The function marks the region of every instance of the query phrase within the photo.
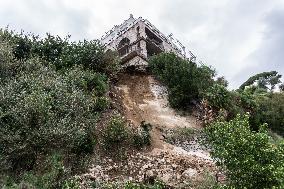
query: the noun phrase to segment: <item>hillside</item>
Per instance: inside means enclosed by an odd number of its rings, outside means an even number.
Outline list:
[[[261,73],[251,77],[237,90],[230,91],[227,87],[228,83],[224,77],[216,77],[216,71],[209,66],[201,65],[172,53],[160,53],[149,58],[146,72],[124,70],[119,55],[116,51],[106,50],[99,41],[70,42],[68,38],[62,38],[48,34],[45,38],[39,38],[31,34],[19,34],[6,30],[0,30],[0,144],[0,186],[4,188],[104,188],[140,189],[193,188],[199,189],[206,188],[284,188],[284,171],[283,127],[284,94],[282,90],[278,92],[273,89],[277,86],[282,89],[280,82],[281,75],[274,71]]]
[[[141,122],[145,122],[151,124],[151,129],[150,133],[151,139],[151,145],[141,151],[133,152],[122,160],[111,157],[111,156],[104,160],[102,164],[93,164],[88,173],[81,175],[85,185],[88,179],[94,179],[100,182],[108,181],[125,182],[129,180],[137,182],[147,182],[147,180],[160,180],[169,187],[186,188],[200,185],[207,179],[211,179],[214,183],[214,176],[217,170],[207,151],[199,145],[197,136],[201,129],[201,125],[194,116],[181,116],[173,109],[169,107],[167,99],[167,89],[150,75],[139,73],[133,74],[125,73],[119,75],[118,82],[114,85],[112,93],[114,103],[117,108],[130,127],[140,127]],[[188,140],[182,140],[182,134],[180,131],[189,132],[188,134],[184,133]],[[180,136],[172,136],[179,132]]]

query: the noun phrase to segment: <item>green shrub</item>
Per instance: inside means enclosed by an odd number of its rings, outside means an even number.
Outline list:
[[[31,34],[19,34],[5,30],[0,30],[0,144],[0,175],[4,177],[10,174],[12,179],[23,180],[23,187],[27,186],[39,188],[57,188],[64,183],[59,179],[67,177],[58,170],[58,174],[51,169],[42,170],[38,163],[54,152],[62,154],[62,166],[73,174],[85,168],[96,143],[94,132],[96,123],[101,111],[108,107],[107,95],[109,78],[114,76],[119,68],[119,62],[115,52],[110,51],[105,53],[105,48],[97,41],[70,42],[68,37],[63,39],[57,36],[48,35],[44,38],[40,38]],[[25,181],[28,177],[31,178],[29,182]],[[65,183],[68,187],[73,183]],[[45,183],[52,181],[52,185]],[[49,174],[54,174],[55,179]],[[26,175],[25,179],[21,175]]]
[[[152,128],[152,126],[151,125],[146,123],[143,121],[140,126],[140,130],[137,131],[133,133],[133,142],[134,146],[138,148],[142,148],[144,146],[149,146],[151,144],[151,140],[150,131]]]
[[[245,188],[249,189],[260,188],[280,188],[284,187],[284,147],[284,143],[276,144],[270,143],[271,139],[266,130],[266,125],[261,126],[259,132],[251,131],[249,123],[249,118],[247,115],[243,117],[239,116],[228,122],[224,121],[218,121],[206,128],[206,131],[208,142],[212,149],[211,154],[215,160],[226,172],[231,186],[237,188]]]
[[[70,172],[68,172],[67,168],[66,170],[63,164],[63,157],[59,154],[53,154],[46,158],[43,163],[42,161],[42,169],[43,169],[41,174],[36,173],[38,172],[30,171],[25,173],[19,181],[16,181],[11,178],[9,178],[4,182],[2,187],[5,188],[16,188],[14,189],[21,188],[43,188],[47,189],[60,188],[65,181],[65,179],[69,176]]]
[[[215,73],[212,69],[204,65],[198,66],[194,63],[179,57],[173,53],[162,53],[152,57],[149,63],[150,68],[157,78],[163,82],[167,86],[169,90],[169,101],[171,106],[177,108],[185,108],[190,105],[193,100],[197,100],[202,97],[202,93],[209,87],[214,83],[213,77]]]
[[[254,113],[252,118],[252,122],[256,125],[256,124],[260,124],[267,123],[269,126],[269,128],[281,135],[284,136],[284,93],[273,93],[265,96],[258,97],[257,101],[258,103],[258,107]]]
[[[12,47],[12,52],[14,56],[17,60],[26,60],[33,57],[38,57],[47,62],[51,63],[55,66],[57,70],[60,70],[72,67],[76,65],[80,65],[87,69],[92,70],[96,72],[104,73],[110,77],[114,77],[120,69],[120,60],[118,55],[116,52],[110,51],[105,52],[105,47],[101,44],[99,40],[93,40],[89,41],[85,40],[77,42],[70,42],[70,36],[63,38],[56,36],[52,36],[51,34],[47,34],[45,38],[40,38],[32,34],[18,33],[6,30],[0,30],[0,41],[5,41],[9,43]]]
[[[228,109],[230,105],[231,101],[231,97],[230,93],[223,85],[215,84],[209,88],[205,93],[204,95],[205,99],[210,103],[208,104],[214,108],[214,109],[218,110],[223,108],[224,109]]]
[[[98,81],[101,83],[106,82],[97,74],[91,74],[77,67],[62,74],[58,72],[52,67],[43,62],[38,59],[29,59],[25,61],[18,61],[11,58],[1,59],[7,73],[12,72],[12,74],[1,74],[0,103],[0,145],[1,156],[0,159],[1,170],[9,170],[14,171],[19,170],[29,170],[33,168],[38,154],[47,153],[52,150],[56,149],[79,153],[91,153],[94,143],[94,137],[93,135],[95,123],[97,119],[97,111],[95,107],[95,103],[92,97],[92,91],[96,90]],[[5,45],[0,43],[1,53],[7,53]],[[88,87],[86,91],[84,85],[78,85],[78,83],[86,83]],[[89,80],[90,74],[96,79]],[[101,94],[107,89],[100,90]]]
[[[14,167],[26,157],[30,157],[31,161],[35,157],[37,153],[48,151],[48,149],[64,147],[68,149],[78,148],[77,144],[82,144],[75,141],[82,140],[94,127],[94,123],[96,116],[94,113],[95,105],[90,95],[89,96],[74,87],[70,90],[63,78],[50,71],[47,73],[42,70],[38,73],[42,76],[24,75],[8,83],[1,89],[0,105],[1,109],[0,122],[2,126],[0,129],[1,141],[2,146],[0,148],[5,156],[5,160],[9,160],[4,165]],[[92,140],[88,135],[88,140],[84,142]]]
[[[118,116],[114,116],[110,121],[106,128],[105,129],[103,135],[103,144],[106,149],[115,149],[115,148],[120,146],[128,137],[128,131],[125,125],[125,123],[122,119],[122,118]]]
[[[73,178],[70,179],[65,181],[62,187],[62,189],[80,189],[81,188],[79,182],[79,180],[75,178],[76,179],[71,179]]]
[[[110,103],[108,98],[106,97],[98,97],[96,98],[95,99],[95,109],[99,111],[102,111],[108,108]]]

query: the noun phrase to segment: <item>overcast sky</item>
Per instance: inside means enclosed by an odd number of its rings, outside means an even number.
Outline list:
[[[22,29],[27,32],[31,32],[42,35],[48,32],[55,35],[65,36],[71,33],[73,40],[92,39],[99,38],[114,25],[118,25],[130,16],[131,12],[136,18],[140,16],[147,19],[166,35],[172,33],[178,39],[204,63],[212,66],[217,69],[218,75],[224,75],[229,81],[231,87],[236,88],[251,75],[259,72],[275,70],[284,75],[284,0],[100,0],[13,0],[0,0],[0,27],[6,27],[8,24],[10,29],[14,29],[18,31]]]

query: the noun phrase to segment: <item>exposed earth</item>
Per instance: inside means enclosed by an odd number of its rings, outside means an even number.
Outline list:
[[[128,180],[139,182],[144,182],[150,179],[157,179],[162,181],[172,188],[195,188],[205,182],[209,182],[208,179],[215,179],[217,170],[209,154],[208,150],[201,145],[198,136],[202,127],[200,122],[192,115],[183,115],[169,107],[167,97],[167,91],[164,86],[150,75],[142,74],[124,74],[119,76],[119,80],[113,88],[112,93],[113,99],[124,118],[131,127],[139,127],[142,121],[152,125],[151,136],[151,147],[128,154],[123,161],[118,161],[111,158],[106,158],[94,164],[89,170],[89,172],[84,174],[79,177],[82,181],[82,186],[88,189],[88,180],[94,181],[98,184],[104,182],[124,182]],[[194,131],[190,137],[185,140],[178,137],[172,140],[174,133],[179,130],[185,130]]]

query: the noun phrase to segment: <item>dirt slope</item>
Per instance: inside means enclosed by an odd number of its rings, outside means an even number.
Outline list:
[[[151,133],[151,148],[139,152],[135,152],[128,157],[125,161],[116,161],[110,158],[104,158],[99,164],[95,164],[88,172],[81,177],[97,181],[95,182],[121,181],[132,180],[138,182],[143,182],[148,178],[153,178],[158,179],[175,188],[195,188],[207,180],[206,174],[209,172],[214,176],[216,169],[207,151],[201,148],[196,137],[191,140],[184,143],[170,144],[166,142],[166,131],[174,131],[179,128],[192,128],[196,130],[202,129],[200,124],[195,117],[188,115],[180,115],[174,110],[168,106],[167,93],[167,89],[150,75],[140,74],[131,75],[127,74],[119,75],[119,80],[112,91],[112,95],[116,97],[115,103],[120,106],[119,110],[129,124],[135,127],[139,127],[142,121],[149,123],[153,126]]]
[[[124,114],[129,122],[138,127],[143,120],[149,123],[154,126],[152,133],[153,147],[162,149],[168,147],[168,145],[162,141],[162,135],[161,130],[169,129],[182,128],[186,127],[190,128],[199,129],[201,128],[200,124],[195,117],[189,115],[183,116],[179,115],[176,111],[169,107],[167,97],[167,91],[165,87],[150,75],[135,75],[125,74],[121,76],[116,88],[118,96],[120,96]]]

